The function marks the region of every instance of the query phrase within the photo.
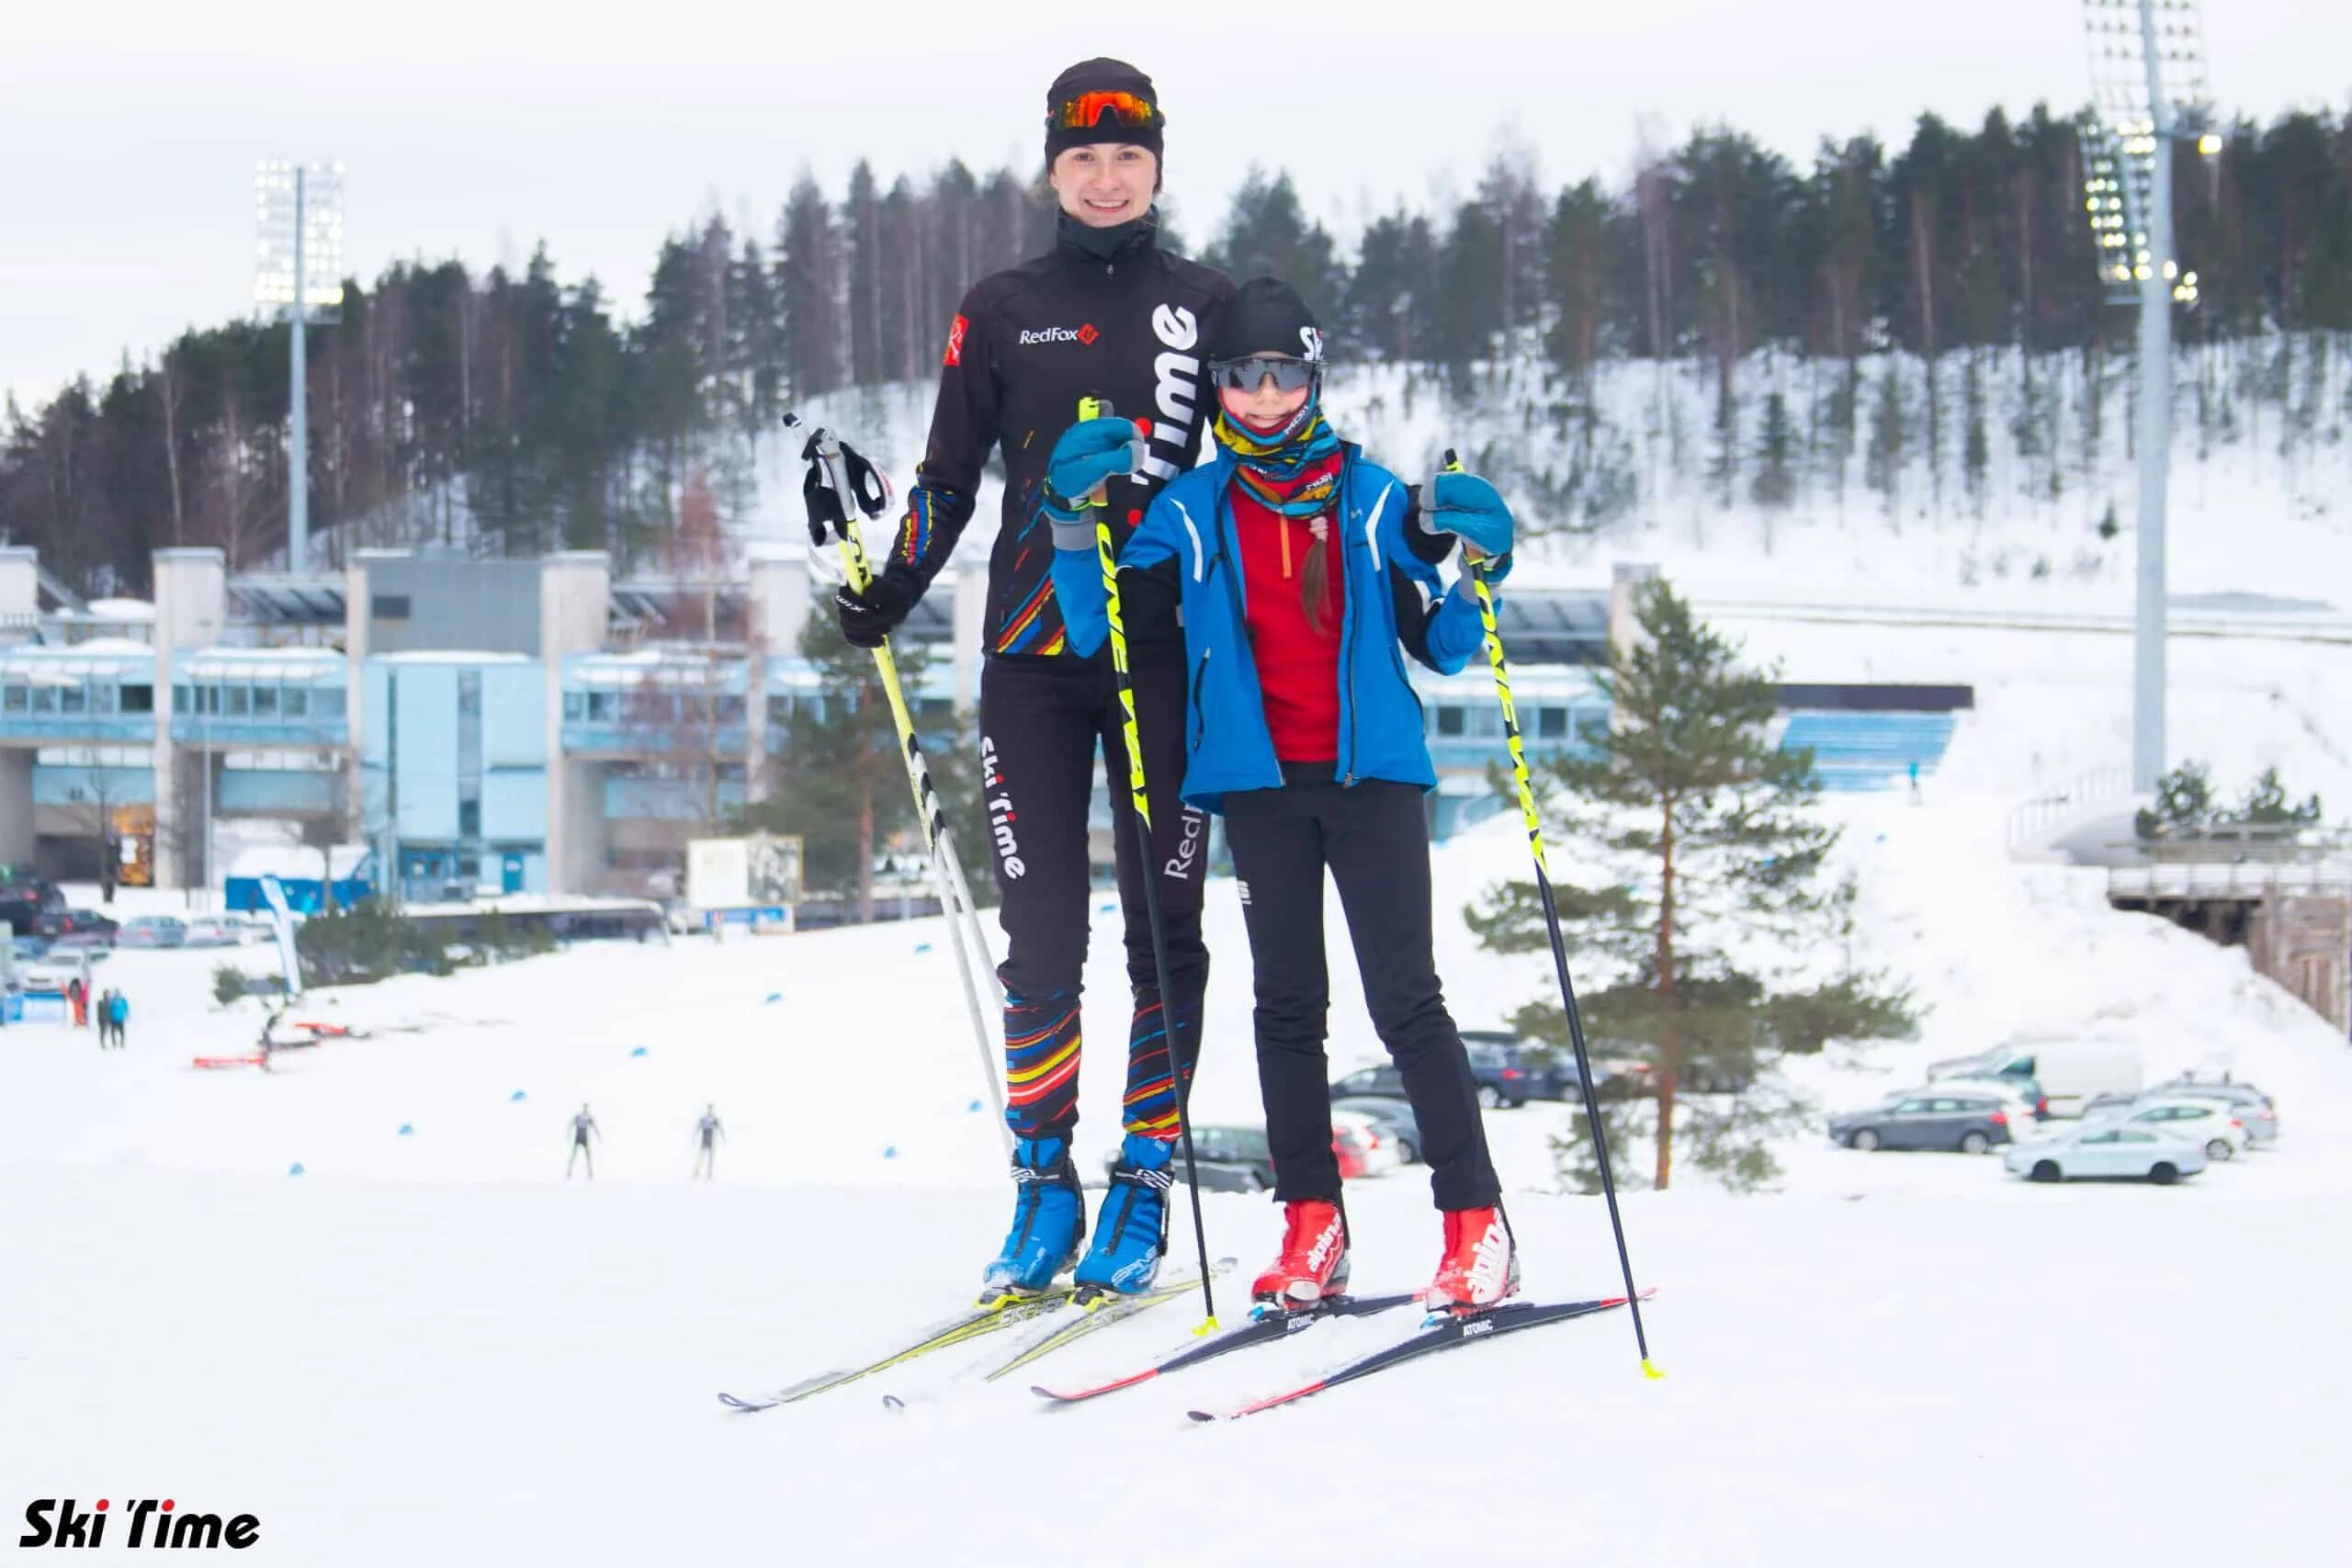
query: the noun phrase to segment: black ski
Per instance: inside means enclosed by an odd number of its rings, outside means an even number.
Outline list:
[[[1057,1404],[1073,1404],[1127,1388],[1249,1347],[1282,1341],[1318,1322],[1336,1317],[1370,1315],[1419,1301],[1418,1292],[1370,1297],[1340,1297],[1302,1311],[1268,1314],[1198,1345],[1174,1354],[1153,1366],[1109,1382],[1071,1392],[1058,1392],[1033,1384],[1032,1393]]]
[[[1363,1356],[1308,1383],[1228,1412],[1189,1411],[1190,1419],[1200,1422],[1237,1419],[1294,1402],[1430,1354],[1531,1328],[1589,1315],[1628,1304],[1623,1296],[1558,1303],[1508,1303],[1472,1315],[1450,1318],[1426,1325],[1410,1338]],[[1655,1291],[1644,1291],[1645,1300]]]

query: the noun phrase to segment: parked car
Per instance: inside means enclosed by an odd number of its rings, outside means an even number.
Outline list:
[[[232,916],[194,916],[185,922],[185,945],[191,947],[210,947],[238,945],[243,942],[242,922]]]
[[[39,929],[41,934],[59,940],[70,937],[85,938],[83,945],[109,945],[119,933],[119,921],[100,911],[60,907],[44,912]]]
[[[1460,1036],[1469,1052],[1475,1074],[1479,1071],[1481,1057],[1486,1056],[1495,1069],[1498,1084],[1512,1086],[1520,1098],[1557,1100],[1577,1100],[1582,1098],[1574,1057],[1548,1047],[1530,1043],[1512,1031],[1466,1030]]]
[[[1342,1155],[1343,1175],[1351,1174],[1344,1169],[1346,1155],[1343,1144],[1352,1144],[1361,1155],[1363,1168],[1355,1174],[1369,1176],[1380,1175],[1405,1163],[1392,1132],[1373,1115],[1335,1107],[1332,1111],[1335,1153]]]
[[[1372,1117],[1395,1142],[1401,1164],[1421,1164],[1421,1141],[1420,1131],[1408,1101],[1399,1099],[1357,1097],[1334,1100],[1334,1111],[1348,1111]]]
[[[1210,1190],[1257,1192],[1272,1190],[1276,1181],[1266,1134],[1262,1128],[1195,1126],[1192,1130],[1195,1166],[1202,1188]],[[1105,1158],[1106,1169],[1117,1164],[1116,1152]],[[1177,1158],[1181,1166],[1181,1147]]]
[[[1372,1123],[1366,1119],[1334,1113],[1332,1146],[1343,1181],[1375,1174],[1387,1167],[1382,1163],[1376,1134]]]
[[[2013,1141],[2011,1103],[1997,1091],[1983,1089],[1948,1089],[1939,1084],[1891,1096],[1877,1105],[1833,1118],[1827,1125],[1831,1139],[1857,1150],[1896,1149],[1941,1150],[1977,1154]]]
[[[2244,1122],[2227,1101],[2165,1097],[2149,1101],[2129,1112],[2121,1121],[2127,1126],[2154,1126],[2200,1145],[2211,1160],[2229,1160],[2250,1145],[2251,1139]]]
[[[155,915],[138,916],[122,925],[115,934],[116,945],[128,948],[178,948],[187,944],[187,924],[176,917]]]
[[[31,874],[27,867],[12,866],[0,869],[0,921],[8,924],[16,935],[53,934],[41,929],[44,917],[65,907],[63,891],[53,882]]]
[[[2277,1141],[2279,1125],[2276,1106],[2268,1095],[2251,1084],[2226,1082],[2204,1082],[2186,1075],[2153,1087],[2139,1098],[2145,1102],[2161,1098],[2181,1097],[2221,1100],[2235,1106],[2254,1145],[2262,1145]]]
[[[2209,1157],[2199,1145],[2158,1128],[2111,1123],[2085,1123],[2030,1145],[2013,1147],[2003,1156],[2007,1171],[2038,1181],[2092,1179],[2145,1179],[2163,1186],[2206,1170]]]
[[[14,936],[10,942],[10,949],[14,961],[19,964],[30,964],[39,960],[49,952],[52,944],[47,937],[28,934]]]
[[[2125,1042],[2073,1040],[2016,1041],[1975,1055],[1933,1063],[1928,1071],[1928,1079],[2007,1077],[2035,1079],[2055,1115],[2078,1115],[2092,1098],[2108,1093],[2139,1092],[2143,1076],[2138,1046]]]
[[[1935,1080],[1928,1087],[1939,1090],[1949,1089],[1976,1089],[1996,1093],[2012,1103],[2013,1115],[2021,1122],[2042,1122],[2050,1119],[2048,1101],[2037,1081],[2029,1077],[1996,1077],[1992,1078],[1949,1078]]]

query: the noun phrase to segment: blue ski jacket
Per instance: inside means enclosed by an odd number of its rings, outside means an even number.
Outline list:
[[[1338,781],[1345,786],[1371,778],[1435,787],[1421,705],[1408,679],[1400,649],[1443,675],[1458,672],[1484,643],[1475,590],[1463,579],[1445,588],[1436,567],[1453,550],[1453,537],[1421,528],[1414,493],[1392,474],[1345,444],[1333,525],[1345,578],[1340,640]],[[1230,498],[1234,457],[1220,446],[1213,460],[1184,472],[1159,494],[1116,558],[1119,571],[1175,580],[1187,666],[1187,771],[1181,793],[1186,803],[1215,813],[1227,794],[1283,785],[1247,629],[1246,586]],[[1052,576],[1073,653],[1092,654],[1107,637],[1106,592],[1090,522],[1058,527]],[[1509,556],[1487,569],[1490,588],[1509,573]]]

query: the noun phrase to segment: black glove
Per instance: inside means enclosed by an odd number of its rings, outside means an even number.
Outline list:
[[[924,584],[915,572],[894,562],[870,582],[862,593],[844,585],[837,589],[834,601],[841,629],[845,639],[854,646],[869,649],[880,648],[887,637],[905,618],[924,591]]]

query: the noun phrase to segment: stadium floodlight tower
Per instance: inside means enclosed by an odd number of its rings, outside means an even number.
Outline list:
[[[290,322],[288,570],[299,574],[306,565],[308,531],[307,406],[305,323],[333,324],[338,320],[342,293],[344,166],[340,163],[306,164],[266,160],[257,163],[255,183],[258,237],[254,299],[266,313],[276,313]]]
[[[2196,303],[2197,275],[2180,270],[2174,248],[2172,201],[2173,143],[2193,140],[2209,158],[2219,152],[2206,84],[2202,22],[2196,0],[2083,0],[2096,108],[2082,127],[2086,198],[2102,279],[2111,298],[2139,304],[2137,430],[2139,485],[2132,780],[2134,789],[2153,792],[2165,764],[2166,484],[2171,436],[2171,308]]]

